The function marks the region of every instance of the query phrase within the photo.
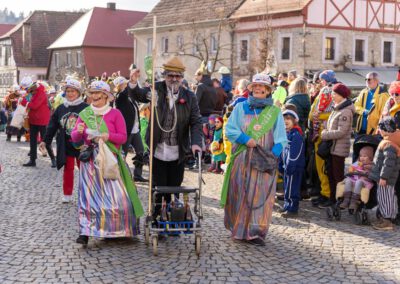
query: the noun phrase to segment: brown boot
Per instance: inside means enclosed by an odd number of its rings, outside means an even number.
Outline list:
[[[343,209],[345,209],[349,207],[350,201],[352,197],[352,192],[344,192],[343,198],[343,202],[340,204],[340,208]]]
[[[379,223],[373,226],[374,229],[384,231],[390,231],[394,230],[394,226],[390,219],[382,219],[382,222]]]
[[[356,211],[359,205],[361,200],[361,196],[358,194],[353,193],[352,196],[349,207],[350,210],[354,210],[354,212]]]

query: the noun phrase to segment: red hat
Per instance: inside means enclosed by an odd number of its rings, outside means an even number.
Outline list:
[[[223,125],[223,118],[220,116],[216,117],[215,120],[217,120],[221,122]]]
[[[390,94],[393,94],[400,93],[400,81],[393,81],[390,86],[389,91]]]
[[[350,89],[345,85],[341,83],[338,83],[334,85],[332,90],[336,93],[343,97],[343,98],[347,98],[350,97],[351,93]]]

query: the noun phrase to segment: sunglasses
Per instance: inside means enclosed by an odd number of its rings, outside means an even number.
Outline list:
[[[369,82],[373,80],[373,78],[365,78],[365,81]]]
[[[175,79],[173,78],[178,79],[179,79],[183,77],[180,75],[176,75],[168,74],[167,77],[171,79]]]
[[[390,95],[394,96],[392,97],[400,97],[400,93],[394,93]]]

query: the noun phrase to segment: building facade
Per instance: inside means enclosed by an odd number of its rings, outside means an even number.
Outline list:
[[[46,77],[46,72],[48,64],[49,54],[47,46],[63,33],[66,29],[82,15],[82,13],[69,12],[35,11],[22,22],[0,37],[0,97],[4,97],[11,85],[18,83],[23,76],[30,76],[35,80],[44,80]]]

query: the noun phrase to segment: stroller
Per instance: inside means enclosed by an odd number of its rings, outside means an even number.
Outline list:
[[[376,185],[370,190],[366,188],[362,188],[361,193],[361,202],[355,211],[349,210],[349,214],[353,215],[355,224],[360,225],[366,225],[370,224],[367,210],[371,209],[377,205],[376,190],[377,190]],[[345,186],[345,182],[343,181],[337,184],[336,193],[336,203],[332,207],[328,207],[326,210],[328,220],[333,220],[340,221],[342,212],[340,206],[344,199]],[[380,142],[380,136],[372,135],[361,135],[354,143],[353,149],[355,156],[355,158],[358,159],[360,151],[363,147],[368,146],[372,146],[375,152]],[[353,173],[349,173],[344,176],[347,177],[354,175]],[[358,173],[357,173],[357,175],[363,175]]]
[[[153,193],[149,192],[149,209],[151,209],[144,225],[145,241],[146,245],[149,245],[151,240],[154,255],[158,256],[158,239],[159,235],[168,236],[186,235],[193,234],[195,235],[195,251],[198,257],[200,255],[201,247],[201,233],[202,207],[201,199],[202,195],[202,185],[203,181],[202,176],[202,163],[199,161],[198,176],[198,187],[179,187],[159,186],[154,188]],[[172,195],[171,202],[167,204],[163,199],[161,203],[156,203],[156,194],[168,194]],[[153,217],[156,206],[161,206],[161,213],[158,220],[154,220]],[[191,212],[189,201],[189,196],[193,196],[194,206],[193,215]],[[201,153],[198,151],[198,160],[201,161]],[[181,194],[183,197],[184,204],[180,201]]]

